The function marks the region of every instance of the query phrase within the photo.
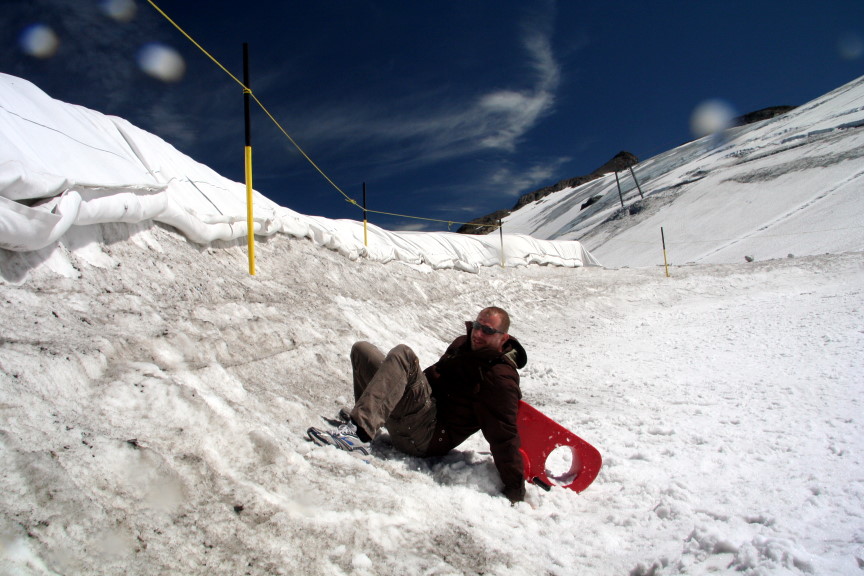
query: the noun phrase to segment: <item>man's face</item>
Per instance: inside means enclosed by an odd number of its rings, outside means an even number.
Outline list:
[[[492,334],[488,334],[481,328],[472,329],[471,336],[471,347],[473,351],[488,350],[493,350],[501,352],[504,344],[510,336],[499,332],[502,319],[496,314],[485,314],[481,313],[476,319],[481,325],[495,330],[496,332]]]

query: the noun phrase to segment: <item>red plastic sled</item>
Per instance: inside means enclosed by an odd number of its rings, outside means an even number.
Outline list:
[[[602,457],[597,449],[524,401],[520,401],[517,425],[521,441],[521,450],[524,461],[525,479],[548,490],[553,486],[559,486],[580,492],[589,486],[597,476],[602,464]],[[558,447],[569,447],[572,455],[570,471],[550,478],[550,472],[546,467],[547,458]]]

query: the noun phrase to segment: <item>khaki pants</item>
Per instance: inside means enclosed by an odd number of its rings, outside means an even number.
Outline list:
[[[413,350],[406,345],[398,345],[385,356],[378,348],[367,342],[356,342],[352,348],[351,357],[353,373],[355,404],[351,412],[352,419],[373,438],[381,427],[387,428],[394,446],[401,451],[411,455],[424,456],[434,433],[436,410],[430,387]]]

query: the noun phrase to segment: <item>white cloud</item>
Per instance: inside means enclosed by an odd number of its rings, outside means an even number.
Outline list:
[[[560,83],[560,68],[554,56],[548,34],[535,28],[524,33],[523,46],[527,55],[526,64],[531,85],[525,88],[496,88],[461,101],[457,100],[458,95],[445,89],[414,93],[399,102],[388,101],[386,110],[379,104],[353,101],[338,109],[329,108],[307,116],[311,120],[293,119],[294,132],[306,141],[331,142],[350,149],[372,145],[383,148],[378,157],[380,164],[403,170],[409,166],[427,165],[485,150],[515,151],[522,137],[554,110],[555,93]]]
[[[500,166],[486,178],[487,182],[492,185],[498,194],[509,197],[517,197],[525,191],[548,184],[556,178],[562,166],[571,160],[569,157],[559,157],[545,162],[537,163],[526,168],[520,167],[516,172],[508,166]]]
[[[476,142],[481,147],[513,151],[523,135],[535,126],[542,117],[551,112],[555,101],[555,94],[560,82],[560,69],[554,57],[548,36],[536,32],[529,34],[524,44],[529,55],[532,69],[536,76],[536,82],[532,88],[520,91],[514,90],[499,90],[481,96],[476,105],[465,112],[468,125],[473,121],[477,134]]]

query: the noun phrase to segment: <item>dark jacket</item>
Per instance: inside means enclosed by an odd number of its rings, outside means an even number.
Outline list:
[[[525,493],[523,463],[517,426],[518,403],[521,398],[517,368],[525,367],[528,357],[519,342],[511,336],[504,345],[503,352],[491,351],[473,351],[470,346],[471,322],[467,324],[467,334],[454,340],[439,361],[424,371],[437,404],[436,428],[427,455],[444,455],[480,430],[489,443],[495,465],[504,484],[504,493],[512,501],[522,501]]]

